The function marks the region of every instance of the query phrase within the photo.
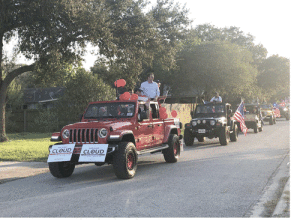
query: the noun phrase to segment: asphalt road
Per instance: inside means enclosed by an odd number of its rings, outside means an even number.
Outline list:
[[[217,139],[207,140],[204,144],[196,142],[193,147],[185,147],[178,162],[173,164],[165,163],[162,153],[139,156],[138,169],[135,178],[128,180],[120,180],[115,177],[111,164],[100,167],[89,164],[76,167],[73,176],[63,179],[54,178],[49,172],[42,174],[1,184],[0,189],[0,217],[141,217],[250,217],[259,201],[281,165],[289,159],[290,143],[290,122],[280,118],[275,125],[265,124],[264,131],[256,134],[250,128],[247,136],[240,134],[237,142],[230,142],[228,146],[221,146]]]

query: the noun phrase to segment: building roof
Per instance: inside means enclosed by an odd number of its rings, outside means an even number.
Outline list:
[[[24,104],[35,103],[50,102],[56,100],[63,95],[65,88],[61,87],[52,87],[50,88],[29,88],[24,90]]]

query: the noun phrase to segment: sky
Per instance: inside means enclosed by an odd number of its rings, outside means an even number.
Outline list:
[[[247,34],[248,33],[255,37],[255,43],[263,45],[268,51],[268,56],[275,54],[278,54],[284,57],[291,58],[291,46],[290,37],[292,33],[293,26],[296,22],[296,5],[297,1],[293,0],[277,1],[279,0],[197,0],[174,0],[182,4],[186,3],[186,8],[190,10],[190,18],[194,20],[193,26],[206,23],[209,23],[219,28],[234,26],[240,28],[240,30]],[[152,2],[156,2],[156,0],[151,0]]]

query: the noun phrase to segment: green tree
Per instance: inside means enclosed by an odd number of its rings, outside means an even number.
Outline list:
[[[97,76],[93,76],[90,72],[85,71],[83,68],[78,68],[75,75],[69,78],[65,85],[65,91],[63,96],[58,101],[54,110],[55,114],[57,115],[59,120],[68,123],[73,123],[78,121],[78,116],[83,113],[89,102],[109,100],[115,99],[115,90],[108,85],[104,83],[102,79],[98,79]]]
[[[171,80],[173,77],[173,72],[177,66],[176,62],[177,54],[181,49],[184,42],[188,35],[188,28],[191,23],[191,21],[188,17],[189,10],[186,7],[186,5],[181,5],[177,2],[172,1],[168,0],[158,0],[156,5],[150,10],[148,14],[152,19],[152,23],[156,30],[156,47],[153,47],[151,56],[153,56],[152,62],[143,64],[143,72],[140,79],[143,81],[147,79],[147,73],[152,70],[155,74],[155,79],[158,80],[159,79],[162,83],[161,89],[166,84],[171,84]]]
[[[154,71],[157,79],[166,80],[170,78],[170,71],[176,64],[176,55],[180,48],[182,42],[186,36],[186,29],[190,22],[187,16],[188,10],[171,0],[158,0],[156,5],[144,16],[138,8],[136,4],[129,8],[133,13],[126,13],[123,17],[119,15],[118,9],[116,9],[113,15],[114,20],[119,21],[115,24],[117,27],[113,33],[115,45],[118,42],[124,49],[109,57],[105,59],[100,59],[91,70],[95,74],[101,76],[105,82],[112,84],[116,79],[121,78],[125,79],[127,83],[127,87],[133,89],[138,82],[148,78],[146,76],[149,71]]]
[[[156,39],[155,30],[151,24],[149,16],[144,15],[142,11],[146,5],[144,0],[120,0],[116,1],[112,0],[53,0],[49,1],[33,0],[28,1],[22,0],[1,0],[0,5],[0,123],[0,141],[7,140],[5,129],[5,100],[8,87],[15,77],[27,72],[34,71],[40,74],[40,78],[61,75],[59,71],[61,64],[78,64],[84,52],[86,44],[89,42],[99,47],[99,52],[103,55],[117,63],[122,64],[122,70],[127,81],[135,80],[142,69],[142,60],[152,59],[151,53],[147,54],[147,50],[155,46]],[[18,39],[18,50],[29,59],[34,59],[34,63],[30,65],[25,65],[5,73],[3,67],[3,42],[8,42],[14,37]]]
[[[290,93],[290,60],[284,57],[278,55],[274,55],[269,57],[263,61],[259,67],[258,66],[259,73],[257,77],[257,83],[265,95],[265,100],[268,101],[272,96],[275,101],[274,95],[278,99],[284,99],[284,97],[288,97]]]
[[[200,42],[209,42],[217,40],[223,41],[227,41],[238,45],[250,51],[252,54],[253,61],[252,62],[253,65],[257,65],[263,61],[267,55],[267,49],[260,44],[256,45],[254,42],[255,38],[252,34],[246,34],[237,27],[231,26],[233,27],[218,28],[213,25],[207,24],[202,24],[204,25],[199,25],[195,28],[190,31],[190,35],[189,39],[195,42],[195,38],[200,40]]]
[[[173,93],[181,93],[181,91],[192,91],[201,96],[203,92],[207,92],[212,95],[216,90],[227,100],[235,100],[245,93],[250,94],[252,91],[251,87],[255,83],[257,71],[251,64],[252,60],[252,54],[247,50],[238,45],[229,42],[219,41],[215,41],[213,42],[206,42],[183,51],[179,54],[178,63],[179,69],[176,77],[176,81],[173,85],[176,91],[173,88]]]

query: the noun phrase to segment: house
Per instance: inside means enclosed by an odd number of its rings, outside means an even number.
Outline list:
[[[52,87],[50,88],[29,88],[24,90],[24,102],[23,109],[37,109],[41,104],[43,108],[52,108],[53,106],[53,102],[55,101],[64,94],[65,88],[61,87]]]

